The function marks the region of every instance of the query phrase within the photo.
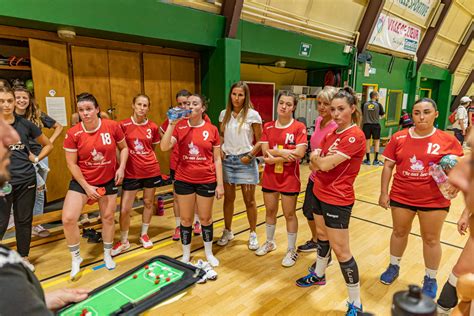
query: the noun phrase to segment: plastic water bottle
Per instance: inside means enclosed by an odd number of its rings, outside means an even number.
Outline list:
[[[176,108],[172,108],[167,111],[167,115],[169,119],[169,120],[173,121],[189,115],[191,112],[192,111],[188,109],[184,109],[179,107],[174,107]]]
[[[429,173],[432,177],[436,183],[440,191],[444,197],[445,198],[449,200],[453,199],[456,195],[453,195],[449,194],[448,190],[450,187],[447,176],[440,165],[432,163],[430,163],[429,169]]]
[[[10,185],[7,181],[1,189],[0,187],[0,197],[3,196],[10,194],[12,192],[12,188],[11,183]]]
[[[157,197],[156,208],[156,215],[159,216],[163,216],[164,214],[164,201],[162,197],[160,196]]]

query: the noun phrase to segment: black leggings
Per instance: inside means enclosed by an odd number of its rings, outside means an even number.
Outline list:
[[[12,185],[12,192],[4,197],[0,197],[0,240],[2,239],[7,229],[11,210],[13,205],[13,210],[18,253],[23,257],[27,257],[29,254],[32,230],[33,210],[35,202],[36,192],[36,177],[27,182],[22,184]]]

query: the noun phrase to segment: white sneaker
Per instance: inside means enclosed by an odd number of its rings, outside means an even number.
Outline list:
[[[269,241],[267,240],[266,242],[255,251],[255,253],[257,256],[261,256],[265,255],[269,252],[274,251],[276,248],[276,243],[273,241]]]
[[[216,280],[218,275],[216,271],[214,271],[213,267],[209,263],[202,260],[198,260],[197,264],[195,266],[205,271],[206,273],[205,278],[207,279],[205,280],[209,280],[213,281]]]
[[[49,230],[45,229],[42,225],[32,226],[32,236],[43,238],[50,236],[50,234]]]
[[[447,316],[451,315],[451,313],[452,309],[448,308],[449,309],[446,309],[442,307],[438,304],[437,307],[437,315],[440,316]]]
[[[35,271],[35,266],[29,261],[28,257],[22,257],[23,263],[25,266],[33,272]]]
[[[227,245],[229,241],[233,240],[235,237],[231,230],[224,229],[224,230],[221,237],[217,242],[217,245],[222,246],[223,246]]]
[[[248,244],[248,249],[251,250],[256,250],[260,247],[259,246],[257,235],[255,232],[251,232],[249,237]]]
[[[115,244],[111,250],[111,256],[115,256],[121,253],[130,248],[130,244],[128,240],[127,241],[126,243],[123,243],[120,241]]]
[[[298,254],[295,249],[292,249],[288,250],[286,255],[283,259],[281,264],[285,267],[289,267],[293,266],[296,262],[298,258]]]

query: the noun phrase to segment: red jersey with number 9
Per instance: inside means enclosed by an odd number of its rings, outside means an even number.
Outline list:
[[[390,194],[390,198],[400,203],[415,206],[434,208],[438,207],[443,208],[450,205],[450,201],[444,198],[433,178],[429,174],[429,167],[430,163],[439,163],[442,157],[446,155],[451,154],[459,156],[463,155],[462,147],[455,137],[435,128],[432,133],[424,137],[416,136],[413,132],[414,128],[410,128],[398,132],[393,135],[386,147],[383,153],[384,158],[396,163],[396,171],[394,177]]]
[[[213,152],[215,147],[220,147],[220,139],[218,131],[216,127],[210,123],[204,120],[200,126],[190,126],[188,119],[181,121],[176,125],[172,136],[176,141],[175,147],[177,147],[178,162],[176,168],[175,179],[181,181],[191,183],[199,183],[204,184],[216,182],[216,171],[214,161],[214,154]]]
[[[341,206],[345,206],[353,204],[355,199],[353,184],[359,172],[365,152],[365,136],[361,129],[355,125],[353,125],[341,131],[335,130],[327,135],[322,141],[320,145],[322,157],[337,154],[347,158],[334,168],[328,171],[317,171],[315,176],[314,183],[313,192],[318,199],[328,204]]]
[[[86,181],[91,185],[98,185],[106,183],[114,178],[117,167],[116,144],[125,140],[124,134],[117,122],[106,119],[99,119],[99,125],[95,130],[87,131],[84,126],[83,122],[72,127],[67,132],[64,142],[63,147],[66,152],[77,152],[77,163]]]
[[[259,143],[267,143],[270,149],[285,149],[294,150],[298,146],[308,146],[307,139],[306,126],[302,123],[293,119],[288,125],[282,127],[276,125],[277,121],[268,122],[264,126],[262,135]],[[262,187],[269,190],[280,192],[294,193],[300,191],[301,186],[299,166],[299,161],[283,163],[282,172],[275,172],[275,168],[279,168],[276,164],[270,165],[265,163],[262,182]]]
[[[148,120],[140,124],[136,123],[132,117],[124,120],[120,122],[120,126],[125,135],[129,150],[129,154],[125,171],[125,178],[130,179],[139,179],[155,177],[160,175],[160,168],[154,150],[153,145],[159,144],[160,138],[158,127],[155,123]]]

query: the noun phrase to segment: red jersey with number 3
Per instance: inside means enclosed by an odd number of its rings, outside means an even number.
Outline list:
[[[328,134],[322,141],[320,145],[322,157],[338,154],[346,158],[345,160],[334,168],[328,171],[317,171],[314,180],[313,192],[318,199],[328,204],[341,206],[345,206],[353,204],[355,199],[353,184],[359,172],[365,152],[365,136],[361,129],[355,125],[353,125],[340,132],[335,130]]]
[[[383,153],[384,158],[396,163],[396,168],[390,194],[390,198],[400,203],[415,206],[434,208],[438,207],[443,208],[450,205],[450,201],[444,198],[431,175],[429,175],[429,167],[430,163],[439,163],[442,157],[446,155],[451,154],[459,156],[463,156],[463,150],[460,144],[455,137],[440,130],[436,129],[429,135],[422,137],[417,136],[413,134],[413,128],[409,128],[398,132],[393,135],[386,147]]]
[[[120,122],[120,126],[125,135],[125,136],[129,150],[129,154],[125,171],[125,178],[132,179],[139,179],[155,177],[160,175],[160,168],[153,147],[153,145],[159,144],[160,138],[158,127],[155,123],[148,120],[140,124],[136,123],[131,117]]]
[[[77,163],[86,181],[91,185],[98,185],[103,184],[111,180],[115,177],[115,173],[117,169],[117,160],[116,149],[117,143],[124,141],[125,137],[118,123],[114,121],[106,119],[99,119],[99,125],[94,131],[86,131],[83,122],[72,127],[67,132],[63,146],[66,152],[77,152]]]
[[[168,167],[172,170],[176,170],[176,168],[178,161],[179,157],[178,156],[178,150],[177,146],[174,146],[170,155],[170,167]],[[169,119],[166,119],[160,127],[161,132],[164,134],[166,131],[168,127],[169,123]],[[203,116],[204,121],[211,123],[209,122],[211,122],[209,118],[205,113]]]
[[[204,184],[216,182],[216,171],[214,161],[214,154],[213,152],[215,147],[220,147],[220,138],[217,128],[209,122],[203,121],[201,125],[197,126],[190,126],[188,120],[182,120],[176,125],[172,136],[176,141],[175,147],[177,147],[178,161],[176,169],[175,178],[177,180],[190,183],[199,183]]]
[[[308,146],[307,139],[306,126],[302,123],[293,119],[287,126],[277,126],[277,121],[268,122],[264,126],[262,135],[259,143],[267,143],[270,149],[285,149],[294,150],[298,146]],[[283,163],[283,168],[282,172],[274,172],[279,167],[274,164],[273,165],[265,164],[262,182],[262,187],[266,189],[281,192],[299,192],[301,187],[299,167],[299,161]]]

